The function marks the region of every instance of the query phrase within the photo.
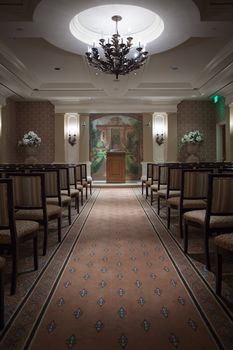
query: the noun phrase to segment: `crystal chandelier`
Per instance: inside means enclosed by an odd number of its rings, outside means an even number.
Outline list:
[[[116,15],[112,17],[112,20],[116,22],[116,33],[112,35],[111,43],[109,39],[107,41],[103,38],[99,40],[99,45],[101,46],[103,53],[103,59],[101,56],[98,49],[94,43],[92,48],[86,53],[87,60],[90,65],[105,73],[115,75],[116,79],[118,79],[119,75],[124,75],[128,74],[133,71],[139,69],[143,65],[144,65],[148,57],[148,52],[143,50],[140,43],[136,49],[136,53],[134,55],[130,55],[130,51],[132,46],[133,37],[128,37],[125,44],[123,40],[120,35],[118,31],[118,22],[122,20],[122,16]]]

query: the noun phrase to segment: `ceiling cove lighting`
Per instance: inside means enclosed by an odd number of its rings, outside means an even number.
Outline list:
[[[112,20],[116,22],[116,32],[112,35],[111,39],[106,40],[102,38],[98,41],[102,51],[101,53],[94,43],[92,47],[86,54],[87,61],[90,65],[105,73],[115,75],[116,79],[118,79],[119,75],[124,75],[128,74],[133,71],[139,69],[143,65],[144,65],[148,57],[148,52],[144,50],[141,44],[139,43],[134,54],[130,54],[132,43],[133,38],[129,36],[124,43],[124,39],[121,36],[118,31],[118,22],[122,20],[122,17],[118,15],[113,15]]]

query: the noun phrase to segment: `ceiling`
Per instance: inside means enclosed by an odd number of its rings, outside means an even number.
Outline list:
[[[150,54],[147,64],[135,73],[123,76],[117,82],[114,76],[100,73],[88,66],[84,57],[87,45],[74,38],[69,31],[69,22],[77,14],[92,7],[104,5],[101,1],[95,0],[86,1],[82,0],[0,0],[0,104],[7,96],[19,100],[48,100],[55,104],[57,111],[76,111],[85,113],[130,111],[135,112],[176,111],[177,103],[185,99],[209,99],[212,95],[217,94],[224,96],[228,104],[233,103],[233,0],[143,0],[143,7],[158,14],[164,20],[164,31],[159,38],[150,43],[146,47]],[[129,1],[120,1],[121,5],[125,4],[138,6],[142,6],[139,0]],[[109,0],[108,4],[116,4],[115,0]],[[140,22],[140,17],[135,19]]]

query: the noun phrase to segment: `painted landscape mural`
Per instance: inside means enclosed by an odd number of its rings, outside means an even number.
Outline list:
[[[92,176],[94,180],[106,180],[106,152],[111,150],[114,151],[122,151],[126,152],[126,180],[136,180],[140,178],[141,174],[142,148],[142,115],[133,115],[129,114],[125,115],[115,114],[113,115],[90,115],[90,159],[92,163],[91,169],[92,171]]]

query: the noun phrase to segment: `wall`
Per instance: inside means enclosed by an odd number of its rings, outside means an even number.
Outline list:
[[[177,161],[178,156],[177,147],[177,113],[168,113],[168,121],[167,140],[167,161],[169,162],[173,162]]]
[[[7,99],[4,107],[2,107],[2,113],[1,111],[2,116],[0,144],[0,162],[5,163],[13,163],[17,162],[17,152],[16,154],[17,147],[17,143],[18,139],[17,139],[16,116],[16,102],[10,99]]]
[[[200,161],[216,161],[216,109],[215,104],[211,101],[183,101],[178,105],[177,114],[177,136],[178,158],[179,161],[185,161],[187,154],[184,146],[181,145],[181,139],[183,135],[190,131],[197,130],[203,133],[204,137],[204,142],[200,145],[200,149],[199,153]]]
[[[37,153],[36,157],[39,163],[49,163],[54,161],[55,153],[55,117],[54,106],[49,102],[36,102],[16,102],[16,110],[17,140],[22,139],[23,135],[27,132],[31,130],[35,132],[40,137],[42,141]],[[18,162],[24,162],[25,157],[25,153],[22,148],[18,153],[18,157],[17,158]]]
[[[65,163],[65,151],[64,144],[65,140],[64,127],[64,113],[56,113],[55,118],[55,160],[54,158],[55,163]]]

